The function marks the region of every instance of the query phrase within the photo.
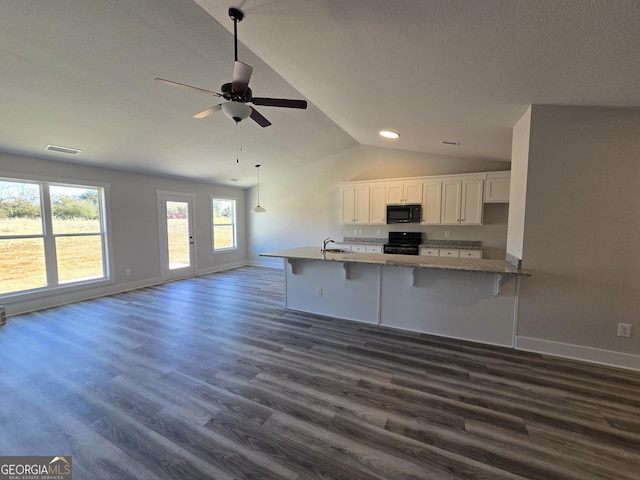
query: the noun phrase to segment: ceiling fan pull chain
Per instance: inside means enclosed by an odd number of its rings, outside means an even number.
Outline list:
[[[236,122],[236,158],[237,156],[236,162],[238,165],[239,161],[239,122]]]

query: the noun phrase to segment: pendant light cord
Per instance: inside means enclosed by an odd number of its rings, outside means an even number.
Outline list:
[[[257,205],[259,208],[260,204],[260,177],[259,179],[260,164],[256,165],[257,173]]]

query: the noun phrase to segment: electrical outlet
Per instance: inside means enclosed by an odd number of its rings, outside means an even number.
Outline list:
[[[450,237],[450,232],[451,234],[450,230],[445,230],[445,237]]]
[[[130,268],[126,268],[125,271],[125,276],[130,276],[131,274],[131,270]]]
[[[323,294],[323,289],[321,287],[317,287],[316,290],[316,295],[318,296],[322,296]]]
[[[617,335],[620,337],[631,337],[631,324],[618,323],[618,328]]]
[[[358,228],[354,229],[354,235],[357,235],[358,233],[358,229],[356,229]]]

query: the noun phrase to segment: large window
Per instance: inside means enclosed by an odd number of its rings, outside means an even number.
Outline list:
[[[212,198],[212,205],[213,245],[213,251],[218,252],[237,248],[236,231],[236,200],[232,199]]]
[[[105,217],[104,212],[104,187],[68,185],[58,183],[23,181],[0,179],[0,294],[18,293],[92,281],[108,278]]]

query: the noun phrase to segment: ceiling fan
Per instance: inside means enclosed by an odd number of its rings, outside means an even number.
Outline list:
[[[268,127],[272,123],[248,103],[264,106],[307,109],[307,100],[297,100],[276,98],[254,97],[248,85],[254,68],[238,60],[237,31],[237,23],[243,20],[244,15],[238,8],[229,8],[228,14],[234,23],[234,37],[235,59],[232,82],[223,84],[220,93],[156,77],[156,81],[172,86],[188,89],[216,97],[222,97],[226,102],[213,106],[193,115],[193,118],[200,119],[205,118],[221,109],[226,115],[237,123],[244,119],[250,117],[262,127]]]

